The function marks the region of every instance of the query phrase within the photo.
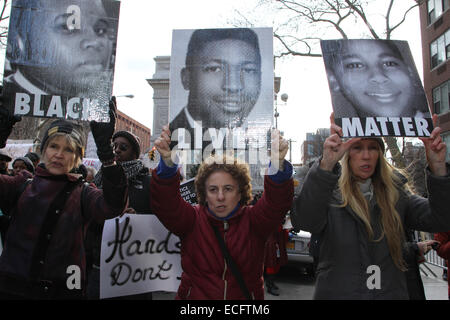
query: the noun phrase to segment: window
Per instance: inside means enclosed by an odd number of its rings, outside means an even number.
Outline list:
[[[427,4],[428,16],[428,23],[431,24],[435,22],[449,6],[449,0],[428,0]]]
[[[435,68],[435,67],[444,62],[449,58],[450,58],[450,29],[443,34],[438,38],[430,44],[431,67],[431,69]]]
[[[442,136],[443,140],[447,147],[447,151],[446,160],[447,162],[450,161],[450,132],[449,132],[442,134]]]
[[[449,59],[450,57],[450,29],[448,30],[447,30],[444,36],[445,38],[445,45],[446,59]]]
[[[441,114],[449,111],[450,100],[449,96],[450,92],[450,81],[448,81],[438,87],[433,89],[433,101],[434,113],[439,114]]]

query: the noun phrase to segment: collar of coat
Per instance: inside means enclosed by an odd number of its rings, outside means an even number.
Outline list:
[[[206,205],[208,212],[214,217],[220,220],[222,220],[224,221],[229,219],[234,216],[237,211],[238,213],[239,207],[240,209],[240,204],[238,203],[234,209],[225,217],[219,217]]]
[[[69,173],[60,175],[56,175],[52,174],[48,171],[43,163],[42,163],[37,166],[35,175],[41,177],[48,179],[60,181],[69,181],[74,182],[79,180],[82,176],[81,174]]]

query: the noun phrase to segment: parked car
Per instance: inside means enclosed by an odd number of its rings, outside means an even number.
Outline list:
[[[311,233],[304,231],[295,232],[292,229],[289,233],[289,238],[286,244],[286,248],[288,257],[289,264],[297,264],[305,268],[307,273],[313,276],[315,272],[314,261],[313,257],[310,254],[310,249]]]

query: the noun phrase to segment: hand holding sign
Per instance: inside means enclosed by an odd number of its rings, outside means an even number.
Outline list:
[[[271,163],[274,167],[279,169],[281,171],[285,170],[284,169],[284,160],[289,148],[288,142],[282,137],[279,130],[277,129],[273,129],[271,133],[271,139],[272,137],[271,146]]]
[[[344,154],[353,144],[362,138],[354,138],[344,141],[341,138],[342,133],[342,129],[334,123],[334,114],[332,113],[330,117],[330,123],[331,121],[330,130],[330,136],[325,140],[323,148],[323,156],[319,166],[326,171],[332,171],[337,162],[341,159]]]
[[[160,137],[155,140],[155,146],[157,150],[160,154],[162,159],[167,166],[172,167],[174,166],[174,162],[172,160],[172,153],[170,148],[171,138],[171,132],[168,125],[165,125],[162,129],[162,131]]]
[[[447,174],[446,161],[446,144],[444,143],[440,134],[442,130],[437,125],[438,116],[435,114],[433,114],[433,122],[435,127],[431,133],[430,138],[419,138],[424,144],[426,153],[427,161],[433,174],[439,176],[444,176]]]

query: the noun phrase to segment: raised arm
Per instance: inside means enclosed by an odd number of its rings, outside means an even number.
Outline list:
[[[272,232],[281,224],[288,210],[292,207],[293,195],[294,190],[292,177],[293,169],[292,165],[285,159],[289,146],[287,141],[281,136],[278,130],[273,130],[271,136],[272,140],[271,147],[271,160],[267,174],[264,181],[264,191],[262,196],[250,210],[255,228],[262,236],[266,236]]]
[[[155,145],[157,150],[161,156],[160,162],[157,168],[152,171],[152,177],[150,186],[152,203],[152,208],[155,214],[168,230],[181,237],[191,229],[195,222],[196,215],[195,210],[192,206],[182,198],[179,190],[180,180],[180,175],[178,169],[175,153],[170,149],[171,135],[168,125],[163,127],[160,137],[155,140]]]

